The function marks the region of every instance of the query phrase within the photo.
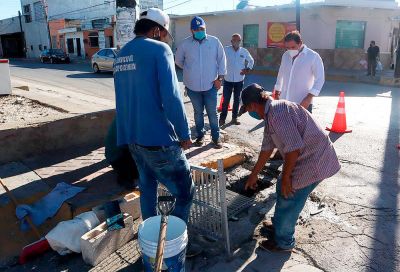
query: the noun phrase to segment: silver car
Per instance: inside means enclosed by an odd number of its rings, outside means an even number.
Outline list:
[[[99,73],[102,71],[113,71],[113,64],[118,52],[119,51],[115,48],[106,48],[100,50],[92,56],[91,60],[91,64],[92,68],[95,73]]]

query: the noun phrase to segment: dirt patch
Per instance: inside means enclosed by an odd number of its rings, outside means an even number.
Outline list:
[[[49,118],[56,118],[67,115],[66,111],[47,105],[41,103],[37,101],[29,99],[24,97],[12,95],[8,95],[6,96],[0,96],[0,127],[3,125],[12,123],[21,124],[31,123],[40,121],[40,119]]]

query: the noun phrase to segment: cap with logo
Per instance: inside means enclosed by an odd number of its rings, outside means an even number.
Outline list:
[[[193,18],[191,22],[191,29],[196,31],[200,28],[204,28],[206,27],[206,23],[205,23],[204,19],[198,16],[197,16]]]

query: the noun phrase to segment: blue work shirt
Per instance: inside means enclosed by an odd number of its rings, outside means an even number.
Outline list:
[[[226,59],[224,49],[218,38],[210,35],[206,35],[206,38],[200,42],[195,39],[191,36],[187,38],[181,43],[176,52],[176,59],[175,61],[178,66],[183,69],[183,82],[186,87],[193,91],[209,91],[213,86],[214,82],[220,74],[222,76],[226,74]]]
[[[143,37],[137,37],[125,45],[119,53],[114,63],[114,79],[116,99],[117,141],[118,145],[131,144],[138,144],[144,146],[169,146],[179,141],[190,139],[190,131],[176,74],[172,51],[167,44],[151,39]]]

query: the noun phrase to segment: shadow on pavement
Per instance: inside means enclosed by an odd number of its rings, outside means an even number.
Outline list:
[[[343,134],[331,132],[329,132],[329,135],[328,135],[330,139],[332,142],[333,143],[334,143],[343,136]]]
[[[11,60],[10,63],[11,69],[13,66],[21,68],[36,69],[47,69],[58,70],[82,72],[88,72],[92,71],[91,66],[89,63],[74,63],[73,60],[70,64],[58,63],[59,64],[41,63],[38,59],[38,61],[15,60]]]
[[[396,146],[400,140],[399,135],[400,131],[399,127],[400,117],[400,92],[395,92],[392,96],[390,123],[386,141],[381,178],[381,182],[379,185],[379,193],[374,206],[376,213],[376,218],[371,248],[371,253],[369,258],[370,262],[367,271],[399,271],[400,265],[399,237],[400,233],[399,228],[399,211],[398,200],[400,191],[399,178],[399,152]]]
[[[264,121],[261,121],[258,125],[248,131],[250,133],[254,132],[255,131],[264,127]]]

